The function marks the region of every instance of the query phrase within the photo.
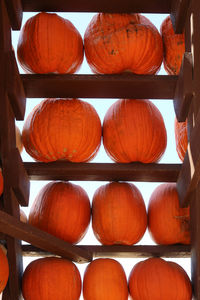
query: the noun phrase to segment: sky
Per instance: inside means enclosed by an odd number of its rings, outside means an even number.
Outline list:
[[[174,116],[173,101],[169,100],[154,100],[153,102],[158,108],[163,116],[167,132],[168,141],[166,150],[160,162],[161,163],[179,163],[181,162],[176,152],[175,146],[174,129]],[[79,31],[83,38],[86,27],[87,27],[94,14],[90,13],[62,13],[61,16],[70,20]],[[95,108],[102,122],[107,109],[118,99],[82,99],[92,104]],[[147,207],[152,191],[161,183],[153,183],[133,182],[139,189],[142,194]],[[22,208],[28,217],[28,215],[31,205],[40,189],[48,182],[46,181],[31,181],[31,186],[29,206],[28,208]],[[74,182],[84,188],[92,202],[92,197],[96,189],[107,182]],[[128,277],[133,265],[139,260],[135,259],[129,259],[117,259],[122,265]],[[108,162],[112,162],[105,152],[102,144],[100,150],[92,162],[100,162],[104,163]],[[160,26],[166,15],[145,14],[158,29],[159,31]],[[86,235],[80,244],[99,244],[99,243],[94,236],[90,225],[90,227]],[[179,263],[187,272],[190,277],[190,259],[169,259]],[[33,107],[43,99],[27,99],[26,113],[25,118],[29,112],[33,109]],[[92,74],[92,73],[84,57],[84,61],[81,68],[78,73],[83,74]],[[139,244],[154,244],[147,231]],[[14,49],[16,52],[19,33],[20,32],[16,31],[12,33],[12,41]],[[22,156],[23,161],[34,161],[23,149]],[[82,265],[77,265],[82,276],[87,265],[86,263]],[[27,19],[34,14],[24,13],[23,20],[23,25]],[[24,268],[34,258],[24,258]],[[22,130],[24,121],[17,121],[16,124]],[[159,74],[166,74],[162,66]],[[24,74],[24,72],[19,65],[20,72]]]

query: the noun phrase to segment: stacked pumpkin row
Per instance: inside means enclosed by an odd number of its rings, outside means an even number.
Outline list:
[[[111,14],[99,13],[95,15],[89,24],[85,32],[83,40],[80,34],[73,24],[68,20],[61,17],[56,14],[43,13],[39,13],[28,20],[24,26],[21,32],[18,44],[18,59],[22,67],[26,72],[35,73],[74,73],[80,68],[84,55],[84,51],[88,63],[91,69],[94,73],[107,74],[113,74],[125,72],[132,72],[136,74],[156,74],[160,68],[164,56],[164,67],[169,74],[177,74],[179,71],[183,54],[185,50],[184,39],[184,35],[175,35],[173,29],[171,22],[170,17],[166,18],[161,25],[161,34],[149,19],[139,14]]]

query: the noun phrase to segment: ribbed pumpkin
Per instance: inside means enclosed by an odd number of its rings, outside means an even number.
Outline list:
[[[158,161],[164,153],[167,142],[167,135],[163,118],[159,110],[151,101],[145,100],[123,99],[116,102],[109,108],[104,118],[103,127],[103,139],[104,147],[107,153],[114,161],[123,163],[136,162],[149,163]]]
[[[173,75],[179,74],[183,56],[185,51],[185,39],[184,34],[175,34],[172,24],[170,16],[168,16],[162,23],[160,28],[161,34],[163,40],[164,56],[163,62],[164,66],[165,69],[168,74]]]
[[[148,228],[151,235],[154,241],[159,244],[177,244],[175,243],[190,244],[190,231],[189,227],[190,219],[190,211],[189,207],[185,208],[181,208],[179,204],[178,194],[175,183],[165,183],[160,185],[155,189],[150,198],[148,208]]]
[[[85,162],[91,160],[96,154],[100,146],[101,140],[101,121],[95,109],[88,103],[78,99],[54,99],[53,98],[44,100],[33,109],[25,121],[22,133],[22,138],[24,146],[29,155],[38,161],[47,162],[59,160],[65,160],[73,162]]]
[[[119,244],[131,245],[137,243],[141,239],[145,232],[147,225],[147,213],[142,195],[136,186],[131,183],[121,182],[111,182],[98,188],[95,192],[92,204],[92,226],[95,236],[101,243],[106,245]]]
[[[80,296],[81,290],[81,279],[79,271],[74,263],[65,259],[58,258],[54,257],[45,257],[47,258],[42,258],[32,261],[27,267],[24,272],[22,280],[22,293],[25,300],[48,300],[78,300]]]
[[[128,289],[126,276],[123,268],[119,262],[113,259],[105,258],[99,258],[101,259],[96,259],[91,262],[87,267],[84,274],[83,285],[83,294],[84,300],[128,300]]]
[[[70,243],[78,243],[82,239],[86,232],[90,221],[91,212],[90,203],[88,196],[84,189],[78,185],[73,184],[68,182],[57,181],[51,182],[44,186],[39,192],[34,201],[30,210],[29,217],[29,223],[32,225],[37,227]]]
[[[136,264],[133,268],[130,274],[129,279],[129,289],[132,299],[137,300],[176,300],[192,300],[192,292],[191,283],[189,278],[187,274],[181,266],[176,263],[166,261],[160,258],[149,258]]]
[[[19,62],[22,67],[26,72],[31,73],[73,73],[78,70],[82,63],[83,59],[83,41],[81,35],[72,23],[68,20],[61,17],[54,13],[49,13],[41,12],[27,20],[20,33],[17,49],[17,54]]]
[[[160,68],[163,58],[163,50],[162,39],[156,27],[145,17],[139,14],[118,14],[98,13],[93,17],[86,30],[84,36],[84,45],[87,62],[94,73],[110,74],[115,73],[120,73],[128,71],[138,74],[155,74]]]
[[[179,157],[183,162],[185,154],[186,153],[188,144],[187,129],[187,120],[184,122],[178,122],[176,118],[175,119],[174,127],[175,131],[175,134],[176,150]]]
[[[5,250],[4,246],[0,245],[0,293],[4,290],[7,284],[8,279],[9,275],[9,269],[8,260],[6,254],[6,248]]]

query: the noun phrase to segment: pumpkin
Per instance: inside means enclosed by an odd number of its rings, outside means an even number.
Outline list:
[[[192,292],[191,283],[189,278],[187,274],[181,266],[176,263],[166,261],[160,258],[150,258],[135,264],[130,274],[128,282],[130,294],[133,300],[147,300],[151,299],[156,300],[192,300]]]
[[[42,258],[32,261],[26,268],[23,274],[22,281],[22,293],[25,300],[77,300],[79,299],[81,291],[81,279],[79,271],[75,264],[65,259],[54,257],[45,257],[47,258]]]
[[[190,244],[190,230],[189,226],[190,220],[190,208],[181,208],[179,204],[179,200],[177,191],[175,183],[163,183],[156,188],[152,194],[149,201],[148,210],[148,228],[151,235],[154,241],[158,244],[174,244],[178,243],[185,244]]]
[[[161,35],[155,26],[145,17],[139,14],[119,14],[99,13],[94,16],[86,29],[84,36],[84,45],[86,58],[91,70],[95,73],[109,74],[120,73],[127,71],[137,74],[155,74],[160,68],[163,58],[163,48]]]
[[[92,261],[87,267],[84,274],[83,283],[83,296],[84,300],[128,300],[128,289],[126,276],[123,268],[119,262],[113,259],[105,258],[100,258]]]
[[[32,110],[26,119],[23,127],[22,138],[25,149],[30,156],[39,161],[46,162],[61,160],[65,160],[73,162],[85,162],[94,158],[99,149],[101,141],[101,121],[95,109],[88,103],[78,99],[45,99]]]
[[[188,144],[187,127],[187,120],[184,122],[178,122],[176,118],[175,119],[174,127],[175,131],[175,136],[176,150],[179,157],[183,162],[185,154],[186,153]]]
[[[137,243],[141,239],[145,232],[147,225],[147,214],[143,198],[137,187],[131,183],[121,182],[113,182],[100,186],[94,193],[92,205],[92,225],[93,231],[97,239],[103,244],[107,245],[120,244],[131,245]]]
[[[24,223],[27,223],[28,221],[27,217],[25,213],[21,208],[20,210],[20,221]]]
[[[0,167],[0,197],[2,195],[4,186],[4,181],[2,173],[2,169]]]
[[[6,250],[4,246],[2,245],[0,245],[0,293],[4,290],[7,284],[8,279],[9,275],[9,267],[8,260],[6,254]]]
[[[83,41],[81,35],[72,23],[68,20],[61,17],[54,13],[49,13],[41,12],[32,17],[27,20],[20,33],[17,49],[17,54],[19,62],[22,68],[28,73],[73,73],[78,70],[82,63],[83,59]]]
[[[163,42],[164,56],[163,60],[164,68],[168,74],[172,75],[176,75],[179,74],[180,68],[182,63],[182,59],[185,51],[185,38],[184,33],[182,34],[175,34],[172,24],[170,16],[169,16],[164,19],[164,20],[161,25],[160,30]]]
[[[51,182],[46,185],[40,190],[33,203],[30,210],[29,217],[29,223],[34,226],[70,243],[78,243],[82,239],[86,232],[90,221],[91,210],[90,206],[90,202],[87,194],[83,188],[78,185],[67,182],[61,181],[54,181],[56,182]]]
[[[23,146],[21,133],[18,127],[16,126],[15,125],[16,140],[16,146],[21,154],[22,150],[23,152]]]
[[[108,110],[104,118],[103,125],[103,142],[105,150],[112,160],[123,163],[137,162],[148,163],[157,162],[163,154],[165,150],[167,142],[167,135],[163,117],[158,109],[151,101],[145,100],[123,99],[114,103]]]

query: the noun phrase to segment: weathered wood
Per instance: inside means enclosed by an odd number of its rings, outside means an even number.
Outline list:
[[[170,13],[171,18],[175,33],[179,34],[183,33],[185,26],[188,10],[188,8],[190,5],[191,0],[172,0],[171,9],[171,15]]]
[[[22,82],[19,73],[14,51],[12,51],[14,50],[10,51],[6,54],[5,59],[7,62],[7,77],[6,75],[7,81],[6,79],[7,88],[6,86],[8,96],[10,100],[15,116],[16,120],[24,120],[25,111],[26,107],[26,101],[25,94]]]
[[[0,52],[6,51],[10,51],[12,49],[11,40],[11,31],[10,24],[8,16],[7,11],[4,0],[1,0],[0,3]],[[3,55],[1,54],[0,54],[1,57]],[[1,71],[2,73],[2,68]]]
[[[21,0],[5,0],[7,8],[10,21],[11,26],[13,30],[20,30],[21,26],[23,13],[22,9],[22,5]]]
[[[191,254],[190,253],[190,245],[180,245],[175,245],[135,245],[131,246],[121,245],[103,246],[99,245],[79,245],[80,248],[87,250],[93,253],[93,257],[102,257],[131,258],[141,258],[154,256],[171,257],[177,258],[182,257],[189,258]],[[31,245],[22,245],[22,251],[24,256],[51,256],[53,253],[43,251],[40,249]]]
[[[118,181],[122,180],[131,181],[139,181],[146,182],[144,181],[155,182],[176,182],[178,176],[181,169],[181,164],[158,164],[154,163],[150,164],[134,163],[129,164],[117,163],[73,163],[57,161],[58,162],[45,163],[35,162],[33,163],[29,162],[25,162],[24,166],[30,179],[33,180],[67,180],[102,181]]]
[[[12,237],[14,237],[32,244],[37,247],[41,248],[41,249],[49,251],[55,254],[74,261],[81,263],[88,262],[92,260],[92,255],[89,251],[82,249],[75,245],[66,242],[54,236],[28,224],[23,223],[10,215],[0,210],[0,231]]]
[[[174,99],[174,107],[176,115],[177,120],[180,122],[184,122],[186,119],[188,115],[190,105],[192,101],[193,95],[193,67],[192,54],[187,52],[184,55],[179,75],[177,82]]]
[[[107,12],[112,13],[116,12],[125,13],[131,13],[135,12],[146,13],[170,13],[171,9],[171,0],[133,0],[135,1],[128,0],[124,0],[123,3],[119,0],[109,0],[111,1],[103,0],[79,0],[75,1],[57,0],[22,0],[23,10],[27,12],[49,11],[66,12]]]
[[[147,98],[154,99],[173,99],[177,81],[177,76],[163,75],[155,76],[157,75],[137,75],[131,74],[109,75],[83,75],[71,74],[61,75],[57,74],[39,75],[35,74],[31,75],[20,75],[24,86],[25,94],[27,98],[60,97],[67,97],[71,98],[75,97],[88,98],[130,98],[143,99]]]

